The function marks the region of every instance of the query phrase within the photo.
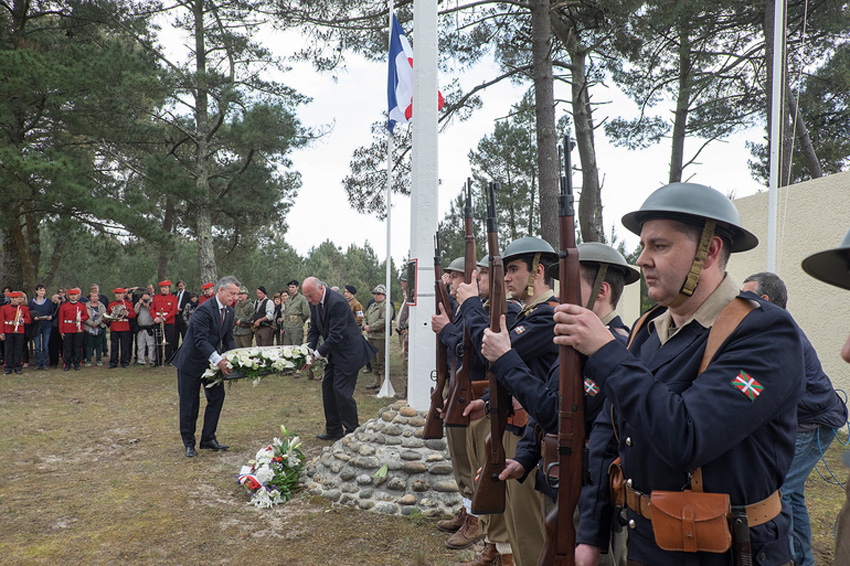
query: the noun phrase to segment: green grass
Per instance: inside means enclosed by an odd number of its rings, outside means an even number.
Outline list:
[[[332,506],[324,499],[300,493],[291,502],[266,511],[247,506],[248,494],[234,481],[241,466],[278,433],[281,423],[302,437],[308,459],[328,445],[314,437],[324,430],[320,382],[288,377],[268,377],[255,387],[246,381],[229,386],[217,435],[231,450],[221,453],[201,452],[196,459],[185,458],[177,428],[176,370],[132,367],[128,369],[84,368],[83,372],[33,372],[3,377],[0,385],[0,565],[127,564],[244,564],[369,566],[394,565],[446,566],[474,552],[453,553],[444,547],[446,535],[435,530],[434,521],[416,513],[409,517],[391,517]],[[844,498],[843,490],[812,475],[807,485],[817,564],[832,564],[834,522]],[[375,416],[389,401],[375,398],[364,387],[373,383],[373,375],[362,375],[356,391],[361,423]],[[848,474],[839,457],[845,448],[834,441],[826,460],[843,482]],[[393,341],[392,381],[396,391],[404,391],[396,341]]]

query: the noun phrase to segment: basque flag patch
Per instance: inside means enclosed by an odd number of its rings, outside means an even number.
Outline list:
[[[735,387],[747,396],[752,402],[763,392],[764,387],[753,378],[743,371],[741,371],[731,383]]]

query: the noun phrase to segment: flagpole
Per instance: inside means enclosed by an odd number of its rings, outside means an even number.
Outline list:
[[[393,132],[387,127],[387,174],[386,197],[386,224],[387,228],[386,243],[386,272],[385,277],[387,294],[385,300],[385,340],[384,379],[377,397],[395,397],[395,392],[390,379],[390,349],[391,327],[391,305],[387,303],[392,301],[391,293],[391,192],[393,181],[393,165],[392,161],[393,147]],[[388,0],[388,54],[391,50],[393,17],[393,0]]]
[[[377,397],[395,397],[395,391],[390,380],[390,349],[392,305],[388,304],[392,302],[391,295],[391,190],[393,178],[393,166],[392,162],[393,146],[393,133],[388,130],[387,149],[387,174],[386,197],[386,223],[387,227],[386,246],[386,288],[387,294],[385,300],[385,356],[384,365],[385,371],[384,380]]]

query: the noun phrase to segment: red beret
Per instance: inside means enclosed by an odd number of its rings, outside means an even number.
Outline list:
[[[118,287],[120,288],[115,288],[113,291],[113,293],[117,294],[118,293],[125,293],[127,292],[125,288],[122,288]]]
[[[67,294],[81,294],[81,292],[80,288],[76,287],[72,288],[67,290]]]
[[[201,289],[204,290],[215,287],[214,286],[214,283],[210,282],[207,282],[201,286]]]
[[[23,293],[19,291],[10,291],[6,296],[11,299],[12,298],[19,298],[23,296]]]
[[[164,281],[160,281],[158,284],[159,287],[171,287],[172,285],[171,281],[169,280],[162,280]]]

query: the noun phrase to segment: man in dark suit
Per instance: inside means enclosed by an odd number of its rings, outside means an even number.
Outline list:
[[[183,315],[184,309],[191,298],[192,294],[184,288],[186,287],[184,280],[180,280],[177,284],[177,315],[175,319],[175,326],[176,332],[174,337],[175,339],[175,343],[181,343],[185,339],[185,335],[187,331],[187,327]]]
[[[326,432],[318,435],[321,440],[336,440],[354,431],[358,424],[357,409],[353,394],[359,369],[375,354],[376,349],[368,343],[362,335],[346,299],[339,293],[332,292],[324,283],[314,277],[309,277],[303,283],[302,292],[310,304],[310,329],[306,342],[317,356],[328,358],[322,383],[323,403],[326,422]],[[316,349],[320,335],[325,341]]]
[[[207,382],[201,377],[210,364],[217,365],[226,376],[232,372],[221,354],[236,347],[233,335],[234,312],[230,306],[239,291],[240,284],[232,275],[221,279],[216,286],[215,299],[206,301],[193,311],[184,341],[172,363],[177,369],[179,401],[179,426],[187,457],[197,456],[195,448],[195,431],[199,408],[199,393],[202,386],[207,400],[199,448],[218,451],[227,450],[229,446],[218,444],[215,434],[225,395],[223,383],[210,388],[205,387]]]

